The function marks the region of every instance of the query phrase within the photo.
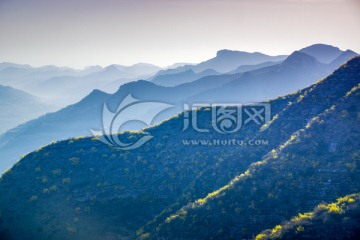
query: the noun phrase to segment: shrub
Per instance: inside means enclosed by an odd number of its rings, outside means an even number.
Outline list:
[[[53,171],[52,169],[52,173],[54,176],[58,176],[61,175],[62,170],[60,169],[54,169]]]
[[[34,195],[30,197],[29,200],[31,202],[37,201],[38,200],[38,196]]]
[[[71,178],[64,178],[62,181],[63,184],[70,183],[71,182]]]
[[[78,165],[80,160],[80,159],[76,157],[73,157],[68,160],[70,161],[72,165]]]

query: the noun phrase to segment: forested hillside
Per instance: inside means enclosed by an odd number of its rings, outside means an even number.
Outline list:
[[[269,229],[256,236],[256,240],[277,239],[310,239],[314,238],[319,239],[356,239],[360,233],[360,208],[359,204],[360,198],[360,193],[349,195],[337,199],[337,201],[329,204],[323,203],[319,204],[312,212],[300,213],[289,221],[286,222],[280,225],[276,225],[273,229]]]
[[[309,212],[322,201],[331,202],[348,194],[359,192],[359,111],[360,58],[355,58],[329,76],[310,87],[292,94],[268,102],[271,106],[272,120],[268,126],[261,126],[254,123],[246,125],[238,132],[231,134],[222,134],[211,130],[211,109],[204,108],[197,111],[200,127],[210,129],[209,133],[197,132],[193,129],[182,131],[184,115],[180,114],[165,121],[154,127],[144,130],[154,137],[137,150],[125,151],[106,146],[96,138],[76,138],[51,144],[27,155],[0,179],[0,236],[4,239],[117,239],[121,238],[212,239],[238,239],[254,237],[266,229],[270,229],[301,212]],[[219,140],[223,139],[266,140],[269,144],[258,146],[221,146],[185,145],[183,141],[192,139]],[[124,132],[118,136],[124,142],[131,142],[145,134],[141,132]]]

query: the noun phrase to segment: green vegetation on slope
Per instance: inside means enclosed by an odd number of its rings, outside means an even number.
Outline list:
[[[176,116],[147,131],[154,135],[153,139],[134,151],[123,151],[112,148],[93,138],[78,138],[52,144],[27,155],[0,180],[0,237],[8,239],[34,238],[39,239],[59,238],[64,239],[110,239],[139,237],[200,238],[238,238],[252,236],[300,212],[308,211],[322,201],[332,201],[334,197],[343,196],[358,189],[358,162],[355,150],[358,145],[358,92],[356,88],[347,95],[359,82],[360,59],[356,58],[327,78],[311,87],[288,96],[271,101],[272,113],[276,116],[267,130],[261,131],[257,124],[248,125],[235,134],[199,133],[190,129],[181,133],[183,125],[183,115]],[[185,146],[180,142],[185,139],[234,139],[265,139],[270,143],[266,146],[249,146],[245,147],[231,146]],[[211,126],[211,110],[201,109],[198,113],[200,127]],[[124,141],[134,140],[143,133],[124,133],[118,136]],[[260,160],[265,161],[251,165]]]
[[[328,204],[320,204],[311,212],[300,214],[288,221],[271,229],[266,230],[256,236],[255,240],[280,239],[356,239],[360,233],[360,193],[349,195],[344,197],[338,198],[336,202]]]
[[[173,214],[167,216],[166,220],[161,223],[148,225],[143,233],[153,238],[163,237],[173,239],[192,239],[196,238],[207,239],[236,239],[251,238],[265,228],[269,228],[300,212],[308,211],[318,204],[323,201],[332,201],[341,196],[359,191],[360,186],[359,175],[360,153],[358,147],[360,142],[359,122],[360,108],[358,104],[360,93],[358,86],[359,76],[359,58],[342,67],[348,69],[347,73],[351,72],[355,73],[354,87],[338,99],[329,101],[329,97],[321,100],[330,103],[330,107],[309,120],[305,127],[293,133],[289,139],[265,155],[262,161],[252,164],[245,173],[235,178],[227,185],[202,198],[186,205]],[[299,110],[301,103],[305,103],[304,107],[311,108],[315,105],[307,105],[314,97],[314,93],[319,92],[319,88],[326,86],[331,79],[351,79],[350,75],[343,72],[337,71],[332,77],[320,82],[305,93],[298,103],[295,110]],[[277,120],[273,122],[271,126],[279,123],[286,112],[282,112]]]

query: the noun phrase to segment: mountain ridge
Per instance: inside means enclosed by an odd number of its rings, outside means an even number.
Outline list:
[[[320,200],[304,199],[305,191],[312,189],[314,198],[327,201],[335,200],[330,196],[341,197],[340,191],[344,190],[343,194],[350,194],[358,191],[358,180],[355,173],[345,168],[350,161],[358,161],[356,150],[351,148],[351,146],[356,146],[359,133],[356,129],[348,129],[343,127],[349,127],[349,122],[336,122],[339,117],[348,121],[356,128],[357,114],[359,110],[356,106],[359,99],[360,89],[358,67],[360,63],[360,58],[356,58],[336,71],[334,75],[320,81],[314,86],[300,93],[296,104],[291,104],[277,116],[273,120],[268,131],[271,131],[271,125],[280,124],[279,120],[284,119],[284,115],[292,108],[301,112],[299,104],[316,107],[308,104],[317,100],[310,97],[316,92],[320,93],[317,99],[325,99],[324,94],[327,98],[336,99],[331,93],[321,92],[319,88],[333,89],[326,85],[330,83],[336,87],[340,80],[336,76],[341,76],[345,73],[347,68],[351,68],[352,74],[351,80],[355,86],[347,91],[343,90],[342,96],[336,105],[327,104],[326,110],[310,119],[306,126],[297,131],[292,133],[288,140],[284,142],[264,156],[258,163],[254,163],[242,174],[235,178],[226,185],[216,190],[205,198],[200,199],[184,206],[172,214],[168,214],[166,220],[162,217],[163,222],[150,222],[146,229],[150,230],[151,236],[170,238],[174,236],[180,239],[191,238],[195,236],[221,238],[251,238],[252,234],[256,234],[262,229],[258,227],[267,225],[269,220],[284,215],[289,209],[282,210],[280,202],[284,201],[291,202],[288,206],[302,206],[302,212],[306,208],[312,208]],[[326,161],[331,159],[332,154],[351,156],[353,152],[355,158],[338,162],[332,162],[336,170],[331,177],[327,174],[329,166]],[[308,178],[305,172],[316,167],[307,165],[305,170],[294,159],[299,159],[304,164],[318,158],[320,154],[325,154],[320,165],[323,170],[312,170]],[[316,178],[315,183],[320,185],[328,179],[332,180],[332,185],[326,184],[320,189],[326,189],[326,194],[316,194],[310,175]],[[281,189],[275,190],[269,186],[276,186],[281,179],[283,189],[293,189],[291,193],[297,195],[282,194]],[[314,144],[322,144],[322,137],[326,139],[328,148],[314,146]],[[270,197],[256,194],[257,191],[264,192],[266,187]],[[308,131],[322,130],[320,138]],[[233,208],[242,204],[249,204],[249,208],[242,206],[239,212]],[[239,218],[225,214],[235,212],[243,216]],[[274,210],[279,211],[272,214],[264,209],[265,206]],[[252,203],[259,207],[262,214],[256,213],[256,207],[252,209]],[[278,202],[275,204],[263,205],[265,199],[269,202]],[[295,187],[300,184],[305,185],[295,191]],[[252,221],[251,216],[257,216],[258,221]],[[342,85],[346,84],[346,76],[344,74]],[[218,207],[221,201],[226,209]],[[222,218],[222,222],[215,222],[217,218]],[[315,147],[314,152],[308,151],[311,147]],[[138,235],[149,233],[143,230]],[[301,141],[307,141],[306,145],[301,145]],[[350,147],[345,145],[353,140]],[[285,170],[284,174],[280,174],[280,169]],[[359,168],[354,167],[354,171],[358,172]],[[338,183],[342,187],[333,187]],[[251,186],[258,190],[251,191]],[[336,154],[333,149],[334,146],[337,148]],[[337,145],[333,145],[332,141],[336,141]],[[211,226],[211,230],[204,225]],[[282,222],[281,217],[277,222]],[[242,229],[247,233],[241,233]],[[309,143],[310,139],[315,142]],[[304,201],[303,206],[300,201]],[[240,194],[241,199],[237,198]],[[324,119],[333,119],[328,121]]]
[[[13,128],[22,123],[26,122],[56,108],[47,104],[41,99],[24,91],[12,88],[12,87],[0,85],[0,100],[1,104],[0,109],[0,120],[1,118],[0,134],[1,134]]]
[[[36,235],[38,239],[54,236],[75,239],[96,239],[98,235],[109,239],[119,237],[133,238],[137,229],[139,237],[172,237],[188,239],[192,233],[202,238],[209,236],[226,238],[233,236],[251,236],[282,221],[278,218],[287,219],[299,212],[316,206],[318,199],[327,200],[338,194],[344,196],[344,192],[355,190],[359,168],[352,174],[346,164],[356,160],[351,155],[357,143],[358,130],[356,126],[360,58],[355,58],[336,71],[332,75],[312,86],[293,94],[270,101],[273,110],[272,121],[268,129],[261,131],[261,126],[254,124],[245,127],[238,133],[227,136],[214,131],[204,134],[190,129],[182,132],[182,113],[158,125],[145,130],[155,137],[136,151],[121,151],[113,149],[94,138],[75,138],[55,143],[27,155],[0,179],[0,206],[3,220],[0,224],[0,233],[21,237]],[[183,146],[180,141],[186,139],[246,139],[267,139],[270,145],[258,147],[227,147]],[[221,198],[223,204],[213,200],[205,202],[203,207],[196,205],[184,214],[169,221],[165,220],[184,206],[192,203],[220,189],[241,173],[248,183],[240,188],[228,188],[229,194],[212,194],[215,199]],[[259,214],[251,214],[257,221],[245,214],[263,206],[283,206],[270,193],[281,200],[285,198],[301,208],[278,210],[274,214],[263,212],[264,216],[271,217],[261,219]],[[197,112],[202,128],[211,127],[211,109],[201,109]],[[299,198],[292,198],[279,190],[293,187],[285,183],[295,183],[299,186],[299,181],[307,184],[309,188],[299,188],[291,194],[301,194]],[[141,137],[142,131],[136,133],[124,132],[118,136],[123,141]],[[306,198],[301,189],[312,189],[314,199]],[[311,176],[319,176],[319,185],[313,183]],[[250,174],[262,176],[263,181],[247,174],[250,165]],[[325,185],[329,178],[340,185]],[[249,164],[267,159],[268,164]],[[292,135],[302,129],[308,129],[303,131],[292,140]],[[240,225],[233,225],[232,219],[243,221]],[[326,171],[332,167],[341,170],[333,173]],[[242,192],[234,198],[232,192],[236,189]],[[326,166],[334,155],[339,161],[331,161],[332,165]],[[336,152],[331,151],[334,147],[331,141],[337,141]],[[15,188],[8,187],[18,181],[22,182]],[[248,208],[251,199],[255,202],[254,208]],[[310,156],[308,161],[302,160],[301,156]],[[209,215],[200,214],[209,210],[213,213]],[[219,232],[221,225],[230,226]],[[282,151],[272,150],[284,145]],[[245,204],[236,206],[237,200]],[[306,137],[304,141],[297,142],[301,137]],[[314,173],[314,166],[321,170]],[[242,216],[232,215],[239,211]],[[262,206],[260,200],[267,199]],[[242,232],[242,226],[249,227]],[[151,222],[159,214],[158,220]],[[320,143],[323,136],[326,142]],[[8,216],[17,216],[13,220]],[[186,231],[191,228],[196,231]],[[293,176],[288,175],[292,170]],[[219,216],[223,221],[219,223]]]
[[[299,51],[307,54],[314,57],[315,58],[320,62],[325,63],[329,63],[338,57],[344,52],[338,48],[331,45],[323,44],[314,44],[312,45],[304,48],[300,50]]]
[[[45,117],[38,120],[38,124],[43,121],[41,124],[47,127],[39,127],[33,136],[37,141],[29,141],[29,134],[30,130],[25,130],[29,133],[23,137],[23,132],[27,125],[21,126],[20,130],[13,129],[11,134],[0,136],[0,142],[6,142],[6,145],[0,146],[1,151],[3,151],[3,158],[10,162],[16,161],[18,157],[26,152],[31,151],[49,142],[80,135],[90,136],[90,129],[95,129],[101,127],[102,108],[105,100],[109,100],[111,108],[115,110],[118,103],[130,93],[136,98],[142,101],[157,101],[175,105],[173,108],[159,116],[157,122],[167,118],[183,110],[183,104],[187,103],[236,102],[252,102],[261,101],[283,95],[298,90],[311,84],[330,73],[337,65],[329,65],[318,63],[316,65],[306,62],[297,68],[297,64],[282,63],[245,73],[206,76],[192,82],[178,85],[174,87],[162,87],[143,80],[122,85],[117,92],[114,93],[112,97],[106,97],[100,98],[96,104],[90,103],[81,110],[79,109],[70,114],[71,108],[67,111],[68,115],[60,116],[65,112],[63,111],[50,116],[54,118]],[[314,61],[313,57],[308,56],[302,53],[294,53],[290,58],[310,59]],[[49,126],[64,131],[63,133],[59,131],[51,132]],[[16,150],[18,142],[22,143],[22,151]],[[64,121],[65,116],[69,116],[69,120]],[[71,128],[71,121],[76,126]],[[45,136],[47,137],[34,137],[37,135]],[[58,117],[62,121],[56,121]],[[76,122],[81,120],[85,122]],[[84,115],[80,117],[80,113]]]

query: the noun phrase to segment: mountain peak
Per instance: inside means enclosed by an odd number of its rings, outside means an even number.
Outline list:
[[[92,92],[88,95],[95,94],[105,94],[103,93],[107,94],[106,93],[98,89],[96,89],[92,90]]]
[[[335,59],[343,53],[338,47],[335,47],[331,45],[323,44],[315,44],[304,48],[300,50],[299,51],[307,54],[314,57],[315,58],[320,62],[325,63],[329,63]]]
[[[359,54],[349,49],[348,49],[344,52],[342,53],[344,54],[357,55]]]
[[[314,44],[304,48],[299,51],[301,51],[305,50],[305,51],[309,49],[314,49],[321,50],[319,49],[327,50],[331,49],[339,51],[337,50],[341,50],[339,48],[328,44],[316,43],[318,44]]]
[[[347,50],[345,51],[339,56],[331,62],[331,64],[338,65],[340,65],[345,62],[349,59],[350,59],[357,56],[359,55],[355,52],[351,50]]]
[[[86,97],[81,100],[81,102],[87,102],[91,101],[89,102],[95,101],[99,99],[101,99],[108,95],[107,93],[97,89],[95,89],[90,93],[86,96]]]
[[[271,56],[258,52],[249,52],[233,50],[224,49],[218,51],[216,57],[203,62],[193,67],[194,71],[198,73],[203,71],[207,69],[212,69],[220,73],[226,73],[234,70],[242,65],[253,65],[262,63],[270,61],[280,61],[284,60],[287,56]]]
[[[224,49],[220,50],[219,50],[216,55],[218,57],[228,56],[237,54],[241,53],[245,53],[246,52],[232,50]]]
[[[149,63],[139,62],[141,63],[137,63],[130,66],[131,67],[153,67],[160,68],[157,66]]]
[[[114,64],[112,64],[104,68],[104,70],[119,70],[119,68],[123,68],[123,66]]]
[[[317,59],[312,56],[309,55],[299,51],[295,51],[289,56],[287,58],[284,62],[284,64],[299,65],[299,64],[303,65],[304,64],[316,64],[318,63]]]

